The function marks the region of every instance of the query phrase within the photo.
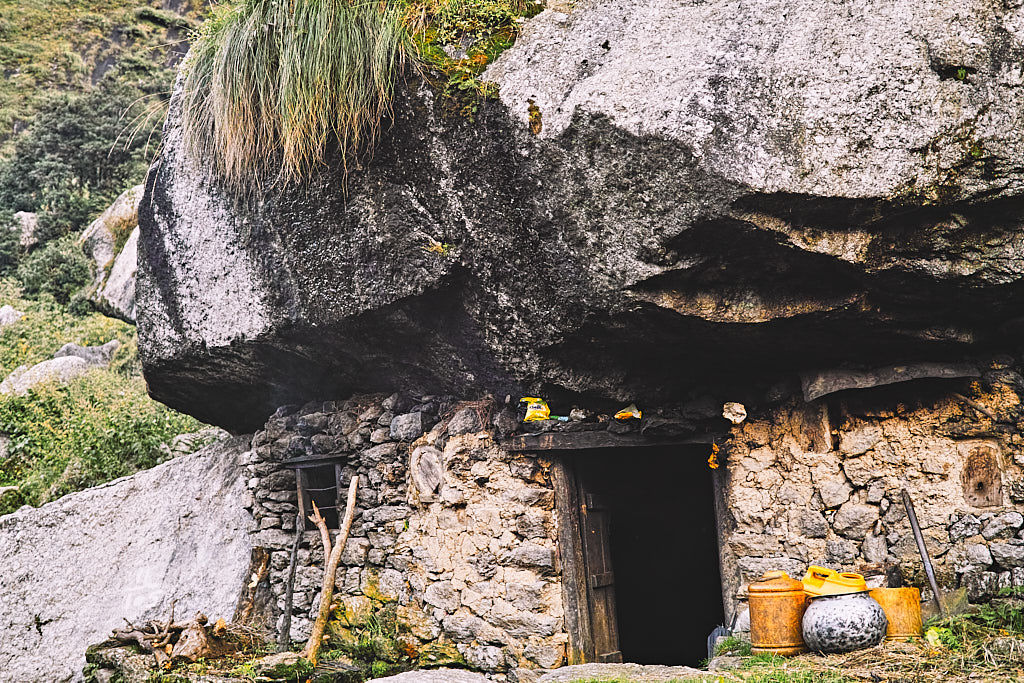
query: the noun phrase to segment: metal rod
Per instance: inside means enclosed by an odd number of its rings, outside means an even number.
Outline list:
[[[926,574],[933,592],[934,601],[938,610],[941,615],[945,616],[941,598],[941,593],[936,580],[933,567],[925,545],[923,537],[912,501],[910,496],[906,489],[902,489],[902,498],[924,566]]]

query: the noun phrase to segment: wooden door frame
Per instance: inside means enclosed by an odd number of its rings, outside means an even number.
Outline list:
[[[580,511],[579,489],[575,471],[568,459],[563,457],[555,457],[552,462],[551,471],[556,507],[556,515],[565,625],[569,636],[568,661],[569,665],[594,662],[596,658],[587,590],[588,581],[581,534],[582,522]]]
[[[560,566],[565,627],[569,637],[567,657],[568,665],[597,662],[588,593],[589,580],[584,548],[579,479],[569,452],[558,453],[549,451],[546,455],[551,458],[550,471],[554,492],[559,562]],[[725,495],[725,472],[714,470],[711,477],[713,489],[716,535],[719,569],[723,569],[723,544],[727,506]],[[731,619],[729,605],[723,582],[721,595],[726,619]]]

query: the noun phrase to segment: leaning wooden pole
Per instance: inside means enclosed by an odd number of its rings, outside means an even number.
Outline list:
[[[295,534],[291,551],[286,584],[285,603],[283,619],[277,642],[277,652],[289,651],[291,644],[291,615],[293,604],[294,583],[297,564],[297,556],[303,533],[305,521],[300,513],[296,513],[296,521]]]
[[[926,575],[932,589],[934,601],[940,615],[946,616],[940,589],[937,583],[933,567],[923,537],[911,497],[906,489],[902,489],[901,494],[904,505],[923,563]]]
[[[318,615],[302,656],[315,666],[328,620],[335,582],[335,576],[354,518],[358,480],[358,475],[353,475],[350,483],[344,520],[332,548],[325,521],[317,509],[310,518],[320,529],[323,542],[325,543],[325,568]]]

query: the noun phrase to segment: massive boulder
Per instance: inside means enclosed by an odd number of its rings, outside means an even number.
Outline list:
[[[647,402],[682,400],[697,387],[853,362],[939,361],[1016,343],[1021,336],[1024,263],[1024,8],[991,0],[870,0],[841,7],[808,0],[673,2],[666,0],[592,0],[539,14],[485,75],[500,86],[499,99],[482,103],[473,121],[450,115],[429,88],[410,77],[398,92],[394,118],[372,156],[348,175],[346,190],[335,167],[302,189],[269,188],[254,198],[233,197],[210,174],[211,163],[183,153],[179,111],[172,103],[162,156],[151,173],[140,213],[139,345],[152,395],[180,409],[231,429],[252,429],[278,404],[320,396],[400,388],[461,393],[538,391],[547,396]]]
[[[243,436],[170,461],[149,470],[65,497],[39,508],[26,507],[0,518],[0,557],[4,557],[0,580],[0,683],[80,681],[86,646],[106,639],[113,628],[124,626],[124,620],[166,619],[173,600],[177,616],[189,617],[199,610],[212,617],[230,619],[247,577],[251,550],[248,532],[251,520],[243,463],[250,442]]]

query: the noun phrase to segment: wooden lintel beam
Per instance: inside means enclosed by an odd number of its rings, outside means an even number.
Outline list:
[[[711,444],[716,434],[703,434],[684,437],[648,437],[634,433],[618,435],[605,431],[586,431],[584,432],[550,432],[531,434],[515,435],[504,445],[507,450],[516,452],[537,451],[596,449],[604,448],[645,447],[700,444]]]
[[[349,458],[348,454],[342,455],[320,455],[304,456],[282,460],[280,464],[284,466],[298,469],[329,465],[333,465]]]

